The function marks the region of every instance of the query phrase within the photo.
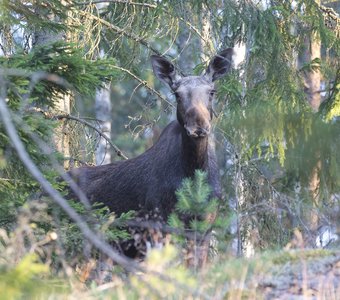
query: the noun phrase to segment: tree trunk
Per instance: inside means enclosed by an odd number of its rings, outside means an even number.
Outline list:
[[[310,229],[315,232],[319,226],[319,218],[318,213],[316,210],[320,203],[320,171],[322,166],[320,160],[318,160],[311,173],[309,183],[309,188],[313,204],[314,209],[311,213],[310,224]],[[306,74],[305,82],[307,87],[306,88],[306,93],[308,98],[308,102],[316,113],[319,109],[321,102],[321,95],[320,91],[321,83],[321,73],[319,69]],[[309,45],[309,60],[312,61],[317,58],[321,58],[321,44],[319,36],[315,33],[312,33],[309,41],[307,41]]]
[[[313,209],[310,213],[308,217],[309,221],[309,227],[311,231],[315,232],[319,225],[319,219],[318,214],[316,210],[319,205],[320,195],[319,196],[320,184],[320,179],[321,161],[319,160],[314,167],[310,175],[309,184],[309,188],[310,194],[313,204]],[[318,112],[321,102],[321,95],[320,91],[321,83],[321,73],[319,68],[314,68],[314,69],[304,73],[305,92],[309,103],[314,112]],[[304,45],[304,52],[301,58],[300,64],[310,64],[317,58],[321,59],[321,43],[319,33],[311,31],[310,36],[306,37]],[[320,6],[320,0],[317,0],[316,3]],[[318,156],[320,154],[315,154]]]
[[[101,89],[96,90],[95,105],[96,117],[100,123],[100,130],[109,138],[111,138],[112,108],[111,102],[110,89],[110,84],[105,84]],[[111,163],[111,157],[110,146],[104,138],[101,136],[95,153],[96,165],[108,164]],[[96,6],[99,13],[108,6],[108,3],[97,3]],[[98,57],[104,57],[104,49],[99,49]]]
[[[111,109],[112,111],[110,92],[110,84],[106,84],[103,88],[97,90],[96,94],[95,103],[96,118],[100,121],[100,128],[103,134],[110,138],[111,134]],[[96,165],[107,164],[111,163],[111,157],[110,146],[104,138],[100,136],[100,140],[97,147],[95,155],[96,161]]]
[[[305,73],[305,91],[307,95],[308,101],[314,111],[317,112],[321,103],[321,95],[320,91],[321,77],[320,69],[316,69]],[[320,39],[317,33],[312,33],[310,37],[306,38],[305,43],[305,51],[303,56],[302,61],[308,63],[318,58],[321,58],[321,44]]]
[[[235,168],[233,181],[235,189],[235,199],[231,198],[230,203],[231,207],[235,207],[237,214],[237,218],[232,225],[231,232],[236,234],[233,241],[233,250],[237,256],[252,257],[255,253],[255,245],[253,237],[254,227],[253,221],[246,217],[241,218],[240,216],[244,210],[249,210],[247,201],[248,195],[246,180],[242,166],[243,162],[242,152],[237,153],[234,149],[234,156],[232,159]],[[235,69],[240,68],[241,63],[245,65],[240,71],[240,77],[242,81],[242,91],[241,104],[244,108],[246,105],[246,92],[248,88],[247,83],[247,76],[250,76],[246,72],[250,57],[250,50],[253,42],[252,33],[248,33],[247,43],[243,42],[240,42],[234,46],[234,54],[233,61]],[[242,133],[239,136],[240,141],[245,144],[247,143],[246,139]]]
[[[55,146],[58,151],[66,158],[70,157],[70,138],[69,138],[67,121],[61,121],[62,123],[56,128],[54,138]],[[56,34],[56,33],[46,29],[35,30],[33,37],[33,42],[32,40],[33,47],[37,47],[54,43],[58,41],[63,39],[63,33]],[[55,100],[55,114],[69,114],[71,109],[71,94],[65,95],[58,95]],[[55,16],[48,11],[49,10],[39,9],[39,11],[36,11],[37,14],[42,15],[51,20],[55,19]],[[67,159],[64,162],[64,168],[69,170],[69,160]]]

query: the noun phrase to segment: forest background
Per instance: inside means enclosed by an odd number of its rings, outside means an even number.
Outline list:
[[[77,1],[67,0],[35,1],[3,0],[0,4],[0,213],[0,294],[3,299],[52,296],[127,298],[195,297],[200,298],[254,298],[273,293],[277,285],[264,276],[274,273],[288,263],[327,260],[328,265],[336,266],[338,262],[340,179],[340,73],[339,68],[340,40],[339,1],[254,1],[250,0],[188,1],[173,0],[165,1]],[[153,250],[141,264],[125,259],[108,245],[130,236],[123,225],[134,219],[132,212],[118,217],[101,207],[89,212],[80,202],[63,202],[63,186],[58,180],[65,170],[82,165],[97,165],[136,156],[151,146],[167,123],[175,117],[175,99],[167,88],[154,78],[149,59],[152,54],[165,55],[184,74],[200,74],[212,56],[226,47],[234,47],[234,71],[218,83],[215,107],[214,129],[224,198],[214,228],[214,242],[211,247],[209,264],[203,269],[186,267],[191,244],[178,233],[182,225],[175,214],[166,225],[166,229],[176,229],[170,238],[165,233],[163,250]],[[332,289],[310,287],[308,263],[297,272],[296,289],[288,293],[340,296],[339,280],[332,282]],[[195,196],[210,194],[203,174],[199,174],[188,185],[178,192],[187,201],[195,203]],[[42,187],[49,185],[51,198],[39,197]],[[151,237],[155,228],[148,228]]]

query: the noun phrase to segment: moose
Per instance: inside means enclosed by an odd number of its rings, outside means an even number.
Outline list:
[[[131,210],[137,211],[141,210],[150,211],[157,209],[165,221],[174,208],[176,201],[175,191],[179,188],[184,178],[192,177],[197,169],[207,171],[208,181],[212,190],[212,197],[221,198],[221,189],[213,139],[211,134],[212,128],[213,109],[212,104],[215,93],[214,82],[230,71],[233,50],[229,47],[212,58],[204,74],[200,76],[181,76],[176,70],[173,64],[162,56],[152,55],[151,60],[153,71],[157,78],[168,85],[176,96],[177,106],[177,119],[168,124],[161,134],[157,142],[144,153],[132,159],[94,167],[83,167],[71,170],[70,174],[77,182],[80,188],[87,196],[91,202],[101,202],[118,215]]]

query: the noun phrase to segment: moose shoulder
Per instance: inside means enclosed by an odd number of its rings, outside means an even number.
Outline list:
[[[213,139],[211,134],[212,104],[215,92],[214,87],[214,81],[224,75],[230,70],[233,50],[229,48],[221,52],[212,59],[204,75],[182,77],[177,74],[172,63],[160,56],[152,56],[151,60],[154,73],[159,79],[169,85],[175,94],[177,102],[177,120],[171,122],[163,131],[158,141],[147,151],[135,158],[102,166],[77,168],[70,171],[71,176],[75,178],[80,188],[92,202],[102,202],[118,215],[129,210],[143,210],[150,211],[158,209],[164,220],[168,217],[174,207],[176,200],[175,192],[179,187],[183,179],[194,175],[196,169],[207,171],[209,183],[212,189],[214,197],[221,198],[221,192]]]

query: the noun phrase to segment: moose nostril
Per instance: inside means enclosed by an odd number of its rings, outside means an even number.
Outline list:
[[[199,128],[194,132],[196,133],[198,137],[205,137],[208,133],[210,131],[203,128]]]
[[[200,136],[204,133],[203,129],[200,128],[196,130],[196,134],[199,136]]]
[[[208,135],[209,131],[209,129],[201,128],[202,127],[194,128],[195,129],[188,127],[185,126],[186,132],[188,136],[195,138],[200,137],[204,137]]]

